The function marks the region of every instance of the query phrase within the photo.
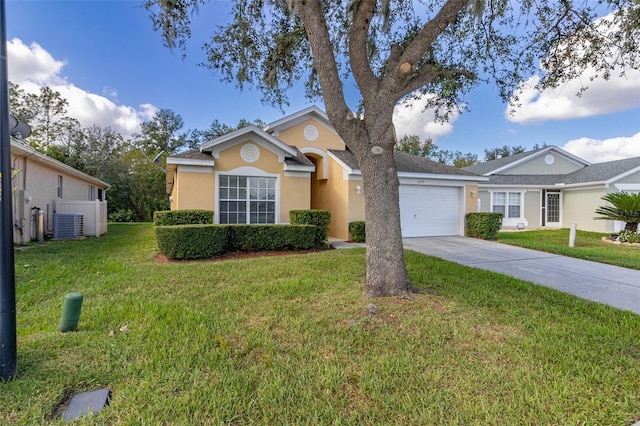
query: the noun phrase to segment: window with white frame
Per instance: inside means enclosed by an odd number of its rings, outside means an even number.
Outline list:
[[[95,201],[96,197],[96,187],[89,185],[88,200],[91,201]]]
[[[519,192],[494,192],[492,198],[492,211],[496,213],[502,213],[504,218],[521,218],[521,200],[522,194]]]
[[[219,224],[260,224],[275,223],[276,199],[276,178],[268,177],[259,177],[224,175],[219,175],[219,209]]]

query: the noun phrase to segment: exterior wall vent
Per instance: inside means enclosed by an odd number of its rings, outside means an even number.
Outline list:
[[[53,239],[73,239],[82,237],[84,233],[83,226],[83,215],[75,213],[54,213],[54,220]]]

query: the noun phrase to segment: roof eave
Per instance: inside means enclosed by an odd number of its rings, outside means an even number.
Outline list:
[[[99,186],[101,186],[107,189],[111,188],[111,185],[101,180],[78,170],[66,164],[40,153],[33,148],[22,143],[11,140],[11,150],[15,149],[20,152],[33,158],[40,162],[50,165],[50,166],[59,170],[63,170],[70,174],[74,175]]]
[[[204,166],[208,166],[213,167],[215,164],[215,160],[212,158],[211,160],[193,159],[187,158],[171,157],[167,157],[166,162],[167,165],[187,165]]]

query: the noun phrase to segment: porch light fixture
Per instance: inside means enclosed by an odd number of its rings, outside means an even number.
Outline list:
[[[475,190],[471,190],[470,192],[471,198],[475,198],[476,196],[476,192]]]
[[[362,192],[362,187],[360,185],[356,185],[356,192],[359,196]]]

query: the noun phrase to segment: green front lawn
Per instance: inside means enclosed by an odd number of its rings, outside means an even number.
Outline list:
[[[66,395],[106,387],[112,391],[112,402],[96,419],[78,424],[260,424],[423,425],[584,424],[628,425],[640,419],[640,316],[590,302],[514,279],[407,251],[407,263],[412,282],[426,291],[410,300],[363,298],[364,249],[358,249],[214,262],[157,263],[153,231],[149,224],[110,225],[106,236],[78,241],[54,242],[16,254],[18,314],[19,378],[0,384],[0,425],[63,424],[52,415]],[[79,332],[62,333],[56,331],[64,293],[80,290],[85,296]]]
[[[640,246],[627,246],[611,244],[601,240],[606,234],[578,230],[574,247],[569,247],[570,229],[561,229],[557,230],[538,230],[515,232],[499,232],[497,240],[498,242],[527,248],[552,253],[604,263],[635,269],[640,269]]]

